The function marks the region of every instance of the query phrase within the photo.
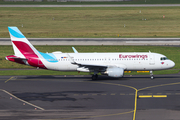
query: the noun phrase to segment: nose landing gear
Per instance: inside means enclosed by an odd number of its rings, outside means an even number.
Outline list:
[[[93,74],[92,76],[92,80],[97,80],[98,76],[97,74]]]
[[[154,71],[150,71],[151,80],[152,79],[154,79],[153,72]]]

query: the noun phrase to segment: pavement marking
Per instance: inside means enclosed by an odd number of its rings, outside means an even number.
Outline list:
[[[139,89],[134,88],[136,89],[136,95],[135,93],[136,98],[135,99],[135,106],[134,113],[133,120],[135,120],[136,110],[136,108],[137,104],[136,106],[137,102],[137,92],[139,92],[139,91],[151,88],[160,87],[173,85],[177,85],[180,84],[180,82],[176,82],[178,83],[173,83],[163,84],[151,86]],[[159,96],[161,95],[153,95],[154,97],[158,97],[156,96],[161,97],[167,97],[167,95],[161,96],[163,95]]]
[[[162,96],[167,95],[165,96],[170,95],[180,95],[180,93],[173,93],[175,94],[171,93],[155,93],[157,94],[153,93],[155,94],[151,93],[143,94],[145,93],[139,93],[138,96],[140,98],[146,97],[150,97],[151,95],[151,97],[156,96],[156,95],[161,97]],[[118,95],[118,93],[111,93],[107,94],[103,93],[104,94],[72,94],[75,96],[95,96],[100,95],[98,96],[103,96],[112,95],[110,96]],[[128,94],[123,93],[119,93],[120,96],[124,95],[122,96],[126,95],[127,96],[130,95],[128,96],[136,95],[133,93],[126,93]]]
[[[138,89],[135,88],[136,91],[135,96],[134,111],[133,120],[135,120],[136,116],[137,106],[137,100],[138,96],[137,98],[138,93]]]
[[[159,87],[172,85],[176,85],[180,84],[180,82],[176,82],[178,83],[173,83],[163,84],[152,86],[147,87],[139,89],[137,90],[139,91],[151,88]]]
[[[180,82],[174,83],[164,84],[151,86],[139,89],[137,89],[134,87],[126,85],[120,84],[111,83],[97,82],[92,82],[91,80],[91,83],[97,83],[111,85],[121,86],[130,88],[135,90],[135,94],[133,95],[135,95],[135,99],[134,110],[132,111],[122,113],[112,114],[103,115],[95,116],[90,116],[92,117],[96,117],[111,116],[125,114],[131,113],[134,112],[133,116],[133,120],[135,120],[136,117],[137,105],[138,92],[142,90],[152,88],[171,85],[176,85],[180,84]],[[24,100],[20,100],[22,99],[18,98],[10,93],[12,97],[13,97],[19,100],[24,102],[24,101]],[[159,95],[158,96],[159,96],[162,97],[167,97],[167,95],[161,96],[163,95]],[[157,95],[156,95],[152,95],[152,97],[155,96],[153,97],[157,97],[157,96]],[[121,94],[125,95],[124,93],[120,93],[121,96]],[[25,101],[25,103],[27,103],[28,105],[28,102]],[[96,94],[91,94],[94,95],[98,95]],[[85,118],[83,117],[78,117],[81,118]],[[179,93],[176,94],[180,95]],[[1,89],[0,89],[0,90],[4,91]],[[43,107],[42,110],[44,110]],[[12,79],[11,77],[10,79]],[[142,92],[141,94],[143,94]],[[29,105],[30,104],[31,104],[30,102]],[[68,117],[67,119],[69,119]]]
[[[153,96],[151,95],[139,95],[139,98],[151,98]]]
[[[166,95],[153,95],[154,98],[166,98],[168,96]]]
[[[114,116],[125,114],[131,113],[135,111],[133,110],[134,111],[122,112],[124,113],[111,114],[104,115],[92,116],[90,116],[94,118],[97,117],[101,117]]]
[[[5,90],[1,89],[0,90],[2,91],[13,97],[18,100],[29,105],[39,109],[41,110],[45,110],[45,109],[40,107],[28,102],[21,99],[17,97]]]
[[[135,88],[135,87],[121,84],[111,83],[97,82],[92,82],[91,80],[91,83],[96,83],[103,84],[112,85],[124,87],[130,88],[135,90],[135,101],[134,108],[133,112],[134,112],[133,116],[133,120],[135,120],[136,113],[137,105],[137,97],[138,89]],[[125,114],[127,114],[126,112]]]
[[[126,114],[132,113],[135,111],[134,110],[130,111],[121,113],[110,114],[104,115],[90,116],[84,117],[76,117],[68,118],[64,118],[52,119],[55,120],[60,120],[61,119],[65,120],[68,119],[66,120],[73,119],[85,119],[89,118],[87,119],[91,118],[104,117],[116,116]]]
[[[164,84],[151,86],[139,89],[135,88],[136,87],[121,84],[111,83],[97,82],[92,82],[91,80],[91,83],[97,83],[110,85],[114,85],[123,87],[127,87],[135,90],[135,95],[134,93],[135,97],[134,110],[132,111],[122,113],[112,114],[103,115],[95,116],[89,116],[92,117],[96,117],[111,116],[125,114],[131,113],[134,112],[133,116],[133,120],[137,119],[136,118],[137,105],[138,93],[140,91],[146,89],[158,87],[172,85],[176,85],[180,84],[180,82],[174,83]],[[167,97],[167,95],[153,95],[152,93],[148,93],[153,97],[155,98],[158,97]],[[119,94],[121,95],[125,95],[127,94],[121,93]],[[79,118],[85,118],[83,117],[76,117]],[[91,94],[94,95],[99,95],[97,94]],[[66,119],[70,119],[68,118],[63,118]],[[144,93],[141,93],[138,95],[142,94]]]
[[[139,98],[166,98],[168,96],[166,95],[139,95]]]
[[[14,78],[15,77],[12,77],[7,80],[4,82],[6,83],[10,80]]]

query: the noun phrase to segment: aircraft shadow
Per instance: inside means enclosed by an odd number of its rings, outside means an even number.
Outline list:
[[[97,80],[92,80],[90,75],[80,76],[66,75],[68,76],[59,76],[47,75],[44,75],[40,76],[27,76],[24,78],[22,79],[32,79],[41,80],[39,79],[48,80],[77,80],[92,81],[105,81],[112,80],[116,81],[123,80],[141,79],[150,79],[150,75],[135,75],[129,76],[131,75],[125,75],[124,77],[120,78],[114,78],[107,76],[99,75]],[[168,79],[173,78],[180,78],[180,76],[176,74],[172,75],[154,75],[154,79],[157,79],[170,78]]]
[[[30,101],[40,100],[41,101],[47,101],[51,102],[58,101],[75,101],[79,100],[75,97],[74,98],[74,94],[82,95],[85,94],[101,94],[105,92],[103,91],[60,91],[58,92],[44,92],[40,93],[36,92],[31,92],[17,93],[13,93],[13,95],[17,96],[17,97],[29,102]],[[86,99],[94,99],[91,97],[87,96]]]

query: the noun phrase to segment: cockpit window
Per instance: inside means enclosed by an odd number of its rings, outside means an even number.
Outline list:
[[[166,57],[161,57],[160,60],[168,60],[168,58]]]

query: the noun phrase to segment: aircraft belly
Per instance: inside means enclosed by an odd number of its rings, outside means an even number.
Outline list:
[[[48,69],[52,70],[65,71],[76,71],[77,67],[77,65],[72,65],[71,63],[67,62],[59,62],[55,63],[45,62],[44,63],[47,68]]]
[[[148,67],[145,62],[137,61],[138,62],[134,62],[133,64],[130,63],[126,64],[127,68],[127,70],[134,70],[132,71],[140,70],[144,70],[148,69],[149,65]]]

